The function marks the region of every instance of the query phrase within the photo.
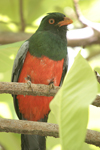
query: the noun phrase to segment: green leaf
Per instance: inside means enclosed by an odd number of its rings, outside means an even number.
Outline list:
[[[23,41],[15,43],[12,44],[8,44],[3,46],[0,46],[0,81],[4,81],[2,82],[6,81],[10,81],[11,79],[11,74],[13,63],[14,60],[17,52],[20,46],[22,45]]]
[[[7,82],[11,81],[11,75],[13,64],[14,59],[18,50],[21,45],[22,45],[23,41],[15,43],[12,44],[9,44],[1,46],[0,47],[0,82]],[[5,94],[0,94],[0,105],[1,107],[2,105],[2,110],[0,106],[0,115],[2,114],[2,116],[8,118],[8,117],[11,118],[16,118],[16,114],[15,113],[12,99],[13,99],[11,95]]]
[[[70,70],[66,76],[62,86],[61,88],[50,104],[51,112],[54,114],[57,121],[59,125],[60,138],[62,149],[63,150],[80,150],[84,141],[86,133],[86,129],[88,121],[88,107],[92,102],[95,98],[97,93],[97,81],[94,73],[88,63],[79,53],[76,57],[75,60],[75,61]]]
[[[19,134],[11,133],[0,133],[0,145],[1,143],[3,147],[7,150],[20,150],[20,143],[19,145],[20,141],[20,137],[19,139],[20,135]],[[6,142],[5,143],[5,141],[6,141]]]
[[[11,75],[13,63],[14,59],[19,48],[23,42],[22,40],[22,42],[12,43],[14,44],[9,44],[1,46],[0,47],[0,82],[5,82],[5,81],[9,82],[11,79]],[[0,116],[5,117],[3,118],[8,118],[12,119],[13,117],[13,119],[17,118],[17,115],[15,113],[12,97],[9,93],[9,95],[7,94],[0,94]],[[0,143],[3,145],[5,149],[10,150],[18,150],[20,149],[20,145],[19,143],[20,139],[20,135],[11,133],[0,133]]]

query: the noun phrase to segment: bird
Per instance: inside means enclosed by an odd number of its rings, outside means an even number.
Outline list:
[[[48,13],[42,20],[38,28],[34,34],[27,40],[25,41],[19,49],[15,59],[12,71],[12,76],[11,81],[14,82],[19,82],[28,83],[28,81],[35,84],[42,84],[49,85],[49,87],[52,83],[54,86],[61,86],[63,82],[68,67],[68,63],[67,42],[66,36],[67,30],[67,26],[73,22],[70,18],[66,17],[64,14],[57,12],[51,12],[53,13]],[[50,112],[49,104],[53,98],[53,96],[43,96],[21,95],[12,95],[13,97],[14,105],[16,113],[19,119],[22,120],[34,121],[43,122],[47,122],[49,112]],[[21,149],[24,150],[46,150],[46,138],[45,136],[35,135],[28,135],[22,134],[21,137]]]

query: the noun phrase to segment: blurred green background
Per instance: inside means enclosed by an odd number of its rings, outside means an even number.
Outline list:
[[[0,55],[0,82],[10,82],[11,78],[11,72],[13,64],[14,59],[19,48],[23,42],[23,40],[25,40],[29,37],[30,37],[32,33],[34,33],[38,26],[40,22],[41,18],[49,12],[54,12],[54,11],[63,13],[67,16],[71,18],[73,21],[73,25],[69,25],[69,30],[74,30],[83,28],[83,26],[78,20],[76,16],[76,14],[74,10],[73,0],[20,0],[4,0],[0,2]],[[82,55],[88,60],[90,64],[94,69],[100,73],[100,44],[93,44],[90,46],[86,46],[85,48],[77,46],[75,47],[68,47],[68,50],[70,57],[69,63],[70,67],[73,62],[75,56],[78,52],[80,50],[82,51]],[[91,21],[100,23],[100,0],[79,0],[79,7],[82,13],[87,19]],[[0,133],[0,150],[20,150],[20,136],[19,134],[9,133]],[[4,118],[17,119],[17,117],[14,110],[12,97],[8,94],[1,94],[0,97],[0,117]],[[93,106],[90,106],[89,122],[88,127],[88,128],[97,130],[98,132],[100,129],[100,108],[97,108]],[[51,142],[47,143],[47,149],[50,150],[60,150],[58,145],[55,144],[57,143],[49,143]],[[84,144],[83,150],[99,150],[100,148],[90,145]],[[98,93],[100,93],[100,86],[98,83]],[[77,34],[75,36],[77,39]],[[12,44],[8,44],[10,43],[14,43]]]

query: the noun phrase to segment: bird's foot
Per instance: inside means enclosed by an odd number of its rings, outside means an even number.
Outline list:
[[[28,82],[27,83],[28,88],[31,88],[33,92],[32,84],[31,79],[31,78],[28,74],[27,77],[24,79]]]
[[[54,89],[55,88],[54,83],[50,83],[49,86],[49,90]]]
[[[52,79],[52,80],[49,84],[49,92],[50,90],[55,88],[54,81],[54,79]]]
[[[33,92],[33,89],[31,83],[32,85],[31,81],[27,80],[28,89],[29,88],[31,88]]]

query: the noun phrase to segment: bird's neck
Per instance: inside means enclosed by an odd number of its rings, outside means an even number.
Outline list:
[[[65,58],[65,57],[67,53],[67,42],[66,35],[58,31],[58,34],[54,33],[56,32],[53,33],[49,31],[37,31],[29,40],[29,50],[30,54],[35,56],[37,57],[46,56],[51,59],[54,60],[60,60],[64,58]]]

